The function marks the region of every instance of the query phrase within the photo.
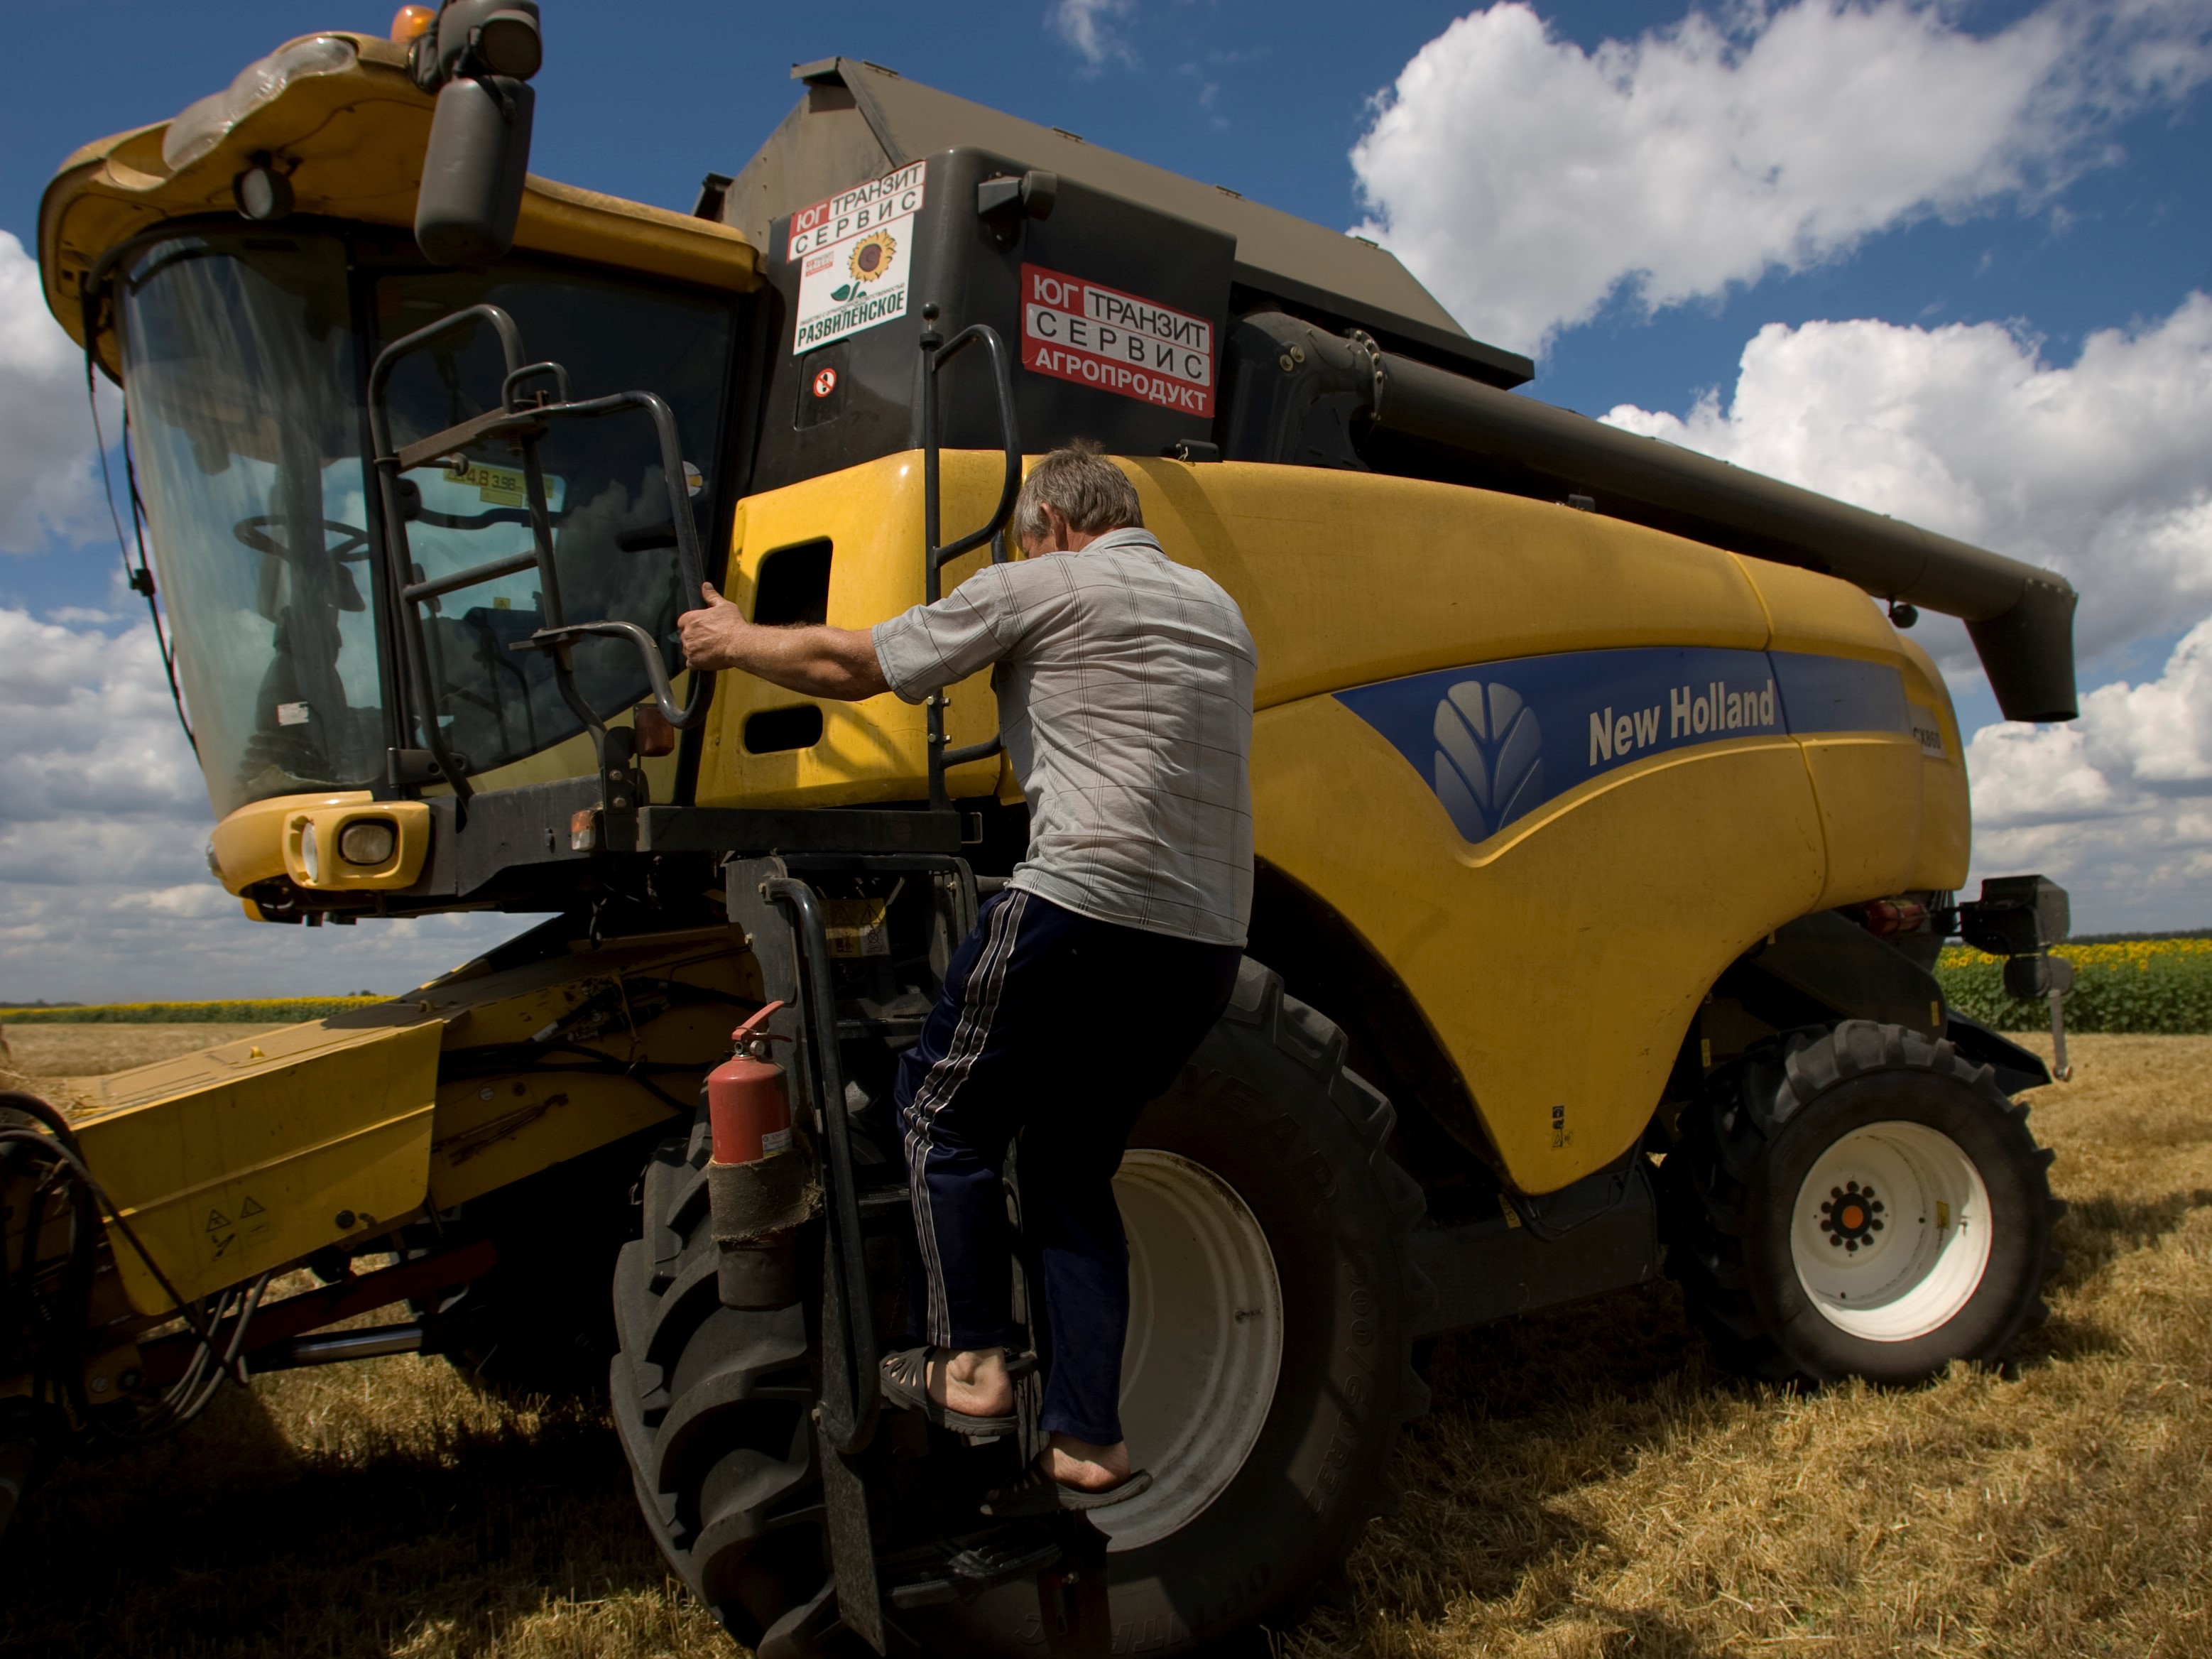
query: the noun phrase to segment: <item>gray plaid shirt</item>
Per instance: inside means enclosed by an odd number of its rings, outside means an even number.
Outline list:
[[[1249,763],[1256,651],[1235,601],[1209,577],[1170,561],[1148,531],[1111,531],[1080,550],[985,568],[933,606],[917,606],[873,628],[874,649],[890,689],[910,703],[994,662],[1000,731],[1030,811],[1030,843],[1012,884],[1087,917],[1210,943],[1245,944],[1251,902],[1253,860]]]

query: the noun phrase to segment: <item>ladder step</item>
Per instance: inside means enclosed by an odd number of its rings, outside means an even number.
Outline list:
[[[837,1023],[837,1035],[841,1041],[870,1037],[919,1038],[927,1020],[927,1014],[880,1018],[854,1017],[841,1018]]]
[[[1048,1569],[1057,1562],[1063,1553],[1058,1544],[1023,1540],[1005,1545],[986,1543],[970,1546],[950,1554],[938,1569],[916,1580],[890,1587],[887,1598],[892,1606],[902,1610],[939,1605],[976,1595],[990,1589]]]

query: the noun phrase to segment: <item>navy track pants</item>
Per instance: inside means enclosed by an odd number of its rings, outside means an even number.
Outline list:
[[[1001,1174],[1009,1145],[1018,1133],[1023,1230],[1042,1276],[1041,1348],[1047,1360],[1042,1428],[1104,1446],[1121,1442],[1118,1386],[1129,1310],[1127,1243],[1110,1184],[1140,1109],[1169,1085],[1228,1003],[1243,951],[1091,919],[1018,889],[992,895],[950,965],[942,993],[917,1043],[902,1055],[895,1085],[921,1258],[910,1301],[915,1334],[935,1347],[974,1351],[1020,1341],[1012,1315],[1012,1240]]]

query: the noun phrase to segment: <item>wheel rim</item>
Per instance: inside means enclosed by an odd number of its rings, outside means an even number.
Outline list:
[[[1991,1243],[1989,1199],[1973,1160],[1950,1137],[1923,1124],[1893,1120],[1865,1126],[1843,1136],[1825,1151],[1801,1184],[1791,1220],[1791,1249],[1800,1284],[1828,1322],[1850,1335],[1877,1342],[1905,1342],[1937,1330],[1958,1315],[1977,1291],[1988,1264]]]
[[[1255,1217],[1232,1188],[1201,1165],[1179,1155],[1152,1148],[1127,1152],[1114,1183],[1129,1244],[1131,1317],[1121,1373],[1120,1408],[1133,1465],[1151,1470],[1154,1481],[1146,1493],[1091,1515],[1114,1551],[1132,1550],[1170,1536],[1196,1519],[1232,1482],[1255,1444],[1272,1405],[1284,1346],[1281,1292],[1273,1256]]]

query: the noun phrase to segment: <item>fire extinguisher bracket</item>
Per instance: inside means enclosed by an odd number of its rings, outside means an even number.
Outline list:
[[[707,1172],[710,1233],[714,1242],[717,1296],[723,1307],[744,1310],[774,1310],[790,1306],[800,1295],[797,1229],[823,1211],[823,1190],[803,1155],[784,1154],[742,1164],[709,1164]]]
[[[708,1164],[707,1170],[712,1237],[720,1246],[757,1244],[790,1231],[822,1212],[822,1189],[804,1156],[777,1156],[743,1164]]]

